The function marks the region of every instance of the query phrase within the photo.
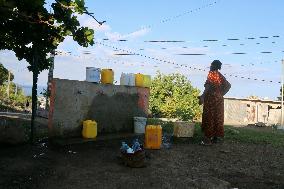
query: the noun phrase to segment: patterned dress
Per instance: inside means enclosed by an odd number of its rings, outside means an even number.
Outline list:
[[[224,86],[228,83],[224,76],[219,72],[217,71],[210,71],[207,78],[205,85],[204,85],[207,90],[204,94],[204,102],[201,128],[204,133],[205,137],[209,138],[209,139],[213,137],[224,137],[224,107],[223,90]]]

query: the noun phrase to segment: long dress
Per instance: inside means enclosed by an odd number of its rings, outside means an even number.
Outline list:
[[[203,132],[204,132],[205,137],[209,138],[209,139],[213,137],[224,137],[224,106],[223,89],[224,85],[228,83],[224,76],[219,72],[217,71],[210,71],[207,78],[205,85],[204,85],[207,90],[205,94],[204,95],[204,102],[202,118],[202,123],[201,127]]]

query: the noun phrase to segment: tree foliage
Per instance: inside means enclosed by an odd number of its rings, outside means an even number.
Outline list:
[[[76,15],[73,13],[82,14],[87,11],[83,0],[57,0],[52,4],[53,12],[49,13],[44,6],[45,2],[44,0],[20,0],[22,1],[14,0],[0,0],[0,22],[1,26],[0,35],[1,39],[0,44],[0,49],[6,49],[14,51],[19,60],[25,59],[29,64],[29,70],[38,73],[50,67],[50,61],[48,54],[55,50],[60,43],[64,40],[66,36],[73,36],[73,39],[78,42],[79,45],[86,47],[94,43],[93,38],[94,30],[85,27],[81,27]]]
[[[5,84],[3,83],[8,81],[9,73],[7,72],[9,72],[0,62],[0,85],[1,85]],[[14,78],[14,75],[10,72],[10,80],[11,82]]]
[[[198,97],[200,93],[198,89],[193,87],[190,82],[185,76],[180,74],[176,74],[164,75],[158,72],[152,82],[149,102],[150,104],[150,109],[154,117],[158,117],[177,118],[181,120],[189,120],[196,119],[200,118],[201,114],[201,107],[198,102]]]
[[[9,88],[9,97],[8,99],[7,92],[7,87],[8,87],[7,83],[0,86],[0,95],[1,103],[6,105],[12,108],[20,110],[24,110],[26,101],[27,101],[28,97],[26,97],[21,87],[16,85],[15,83],[11,82]]]
[[[48,55],[55,51],[59,44],[64,41],[65,37],[70,36],[80,45],[86,47],[94,44],[94,30],[80,26],[77,15],[86,14],[93,15],[87,11],[84,0],[56,0],[51,4],[52,11],[49,12],[45,6],[45,0],[0,0],[0,50],[5,49],[14,51],[16,56],[20,60],[25,59],[29,64],[28,69],[33,72],[32,106],[32,122],[31,131],[33,134],[33,128],[37,99],[37,82],[39,73],[44,70],[49,68],[51,64],[51,59]]]

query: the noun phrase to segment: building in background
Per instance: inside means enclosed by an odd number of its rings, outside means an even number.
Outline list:
[[[253,124],[261,122],[267,125],[279,125],[281,121],[281,101],[263,100],[259,99],[255,99],[247,98],[249,99],[231,98],[224,98],[224,120],[225,124],[230,125],[244,125]]]

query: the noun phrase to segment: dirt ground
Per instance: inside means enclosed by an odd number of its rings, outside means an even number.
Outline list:
[[[223,144],[217,144],[213,146],[201,146],[188,140],[179,141],[174,143],[170,149],[153,150],[147,151],[147,166],[144,168],[130,168],[124,166],[119,158],[119,148],[122,140],[115,139],[108,141],[92,142],[61,147],[49,145],[48,142],[43,142],[33,146],[29,145],[24,145],[15,147],[0,147],[0,188],[15,189],[22,188],[33,189],[58,188],[62,189],[85,188],[196,188],[263,188],[267,189],[272,188],[284,188],[284,147],[273,147],[269,145],[236,143],[227,141]]]

